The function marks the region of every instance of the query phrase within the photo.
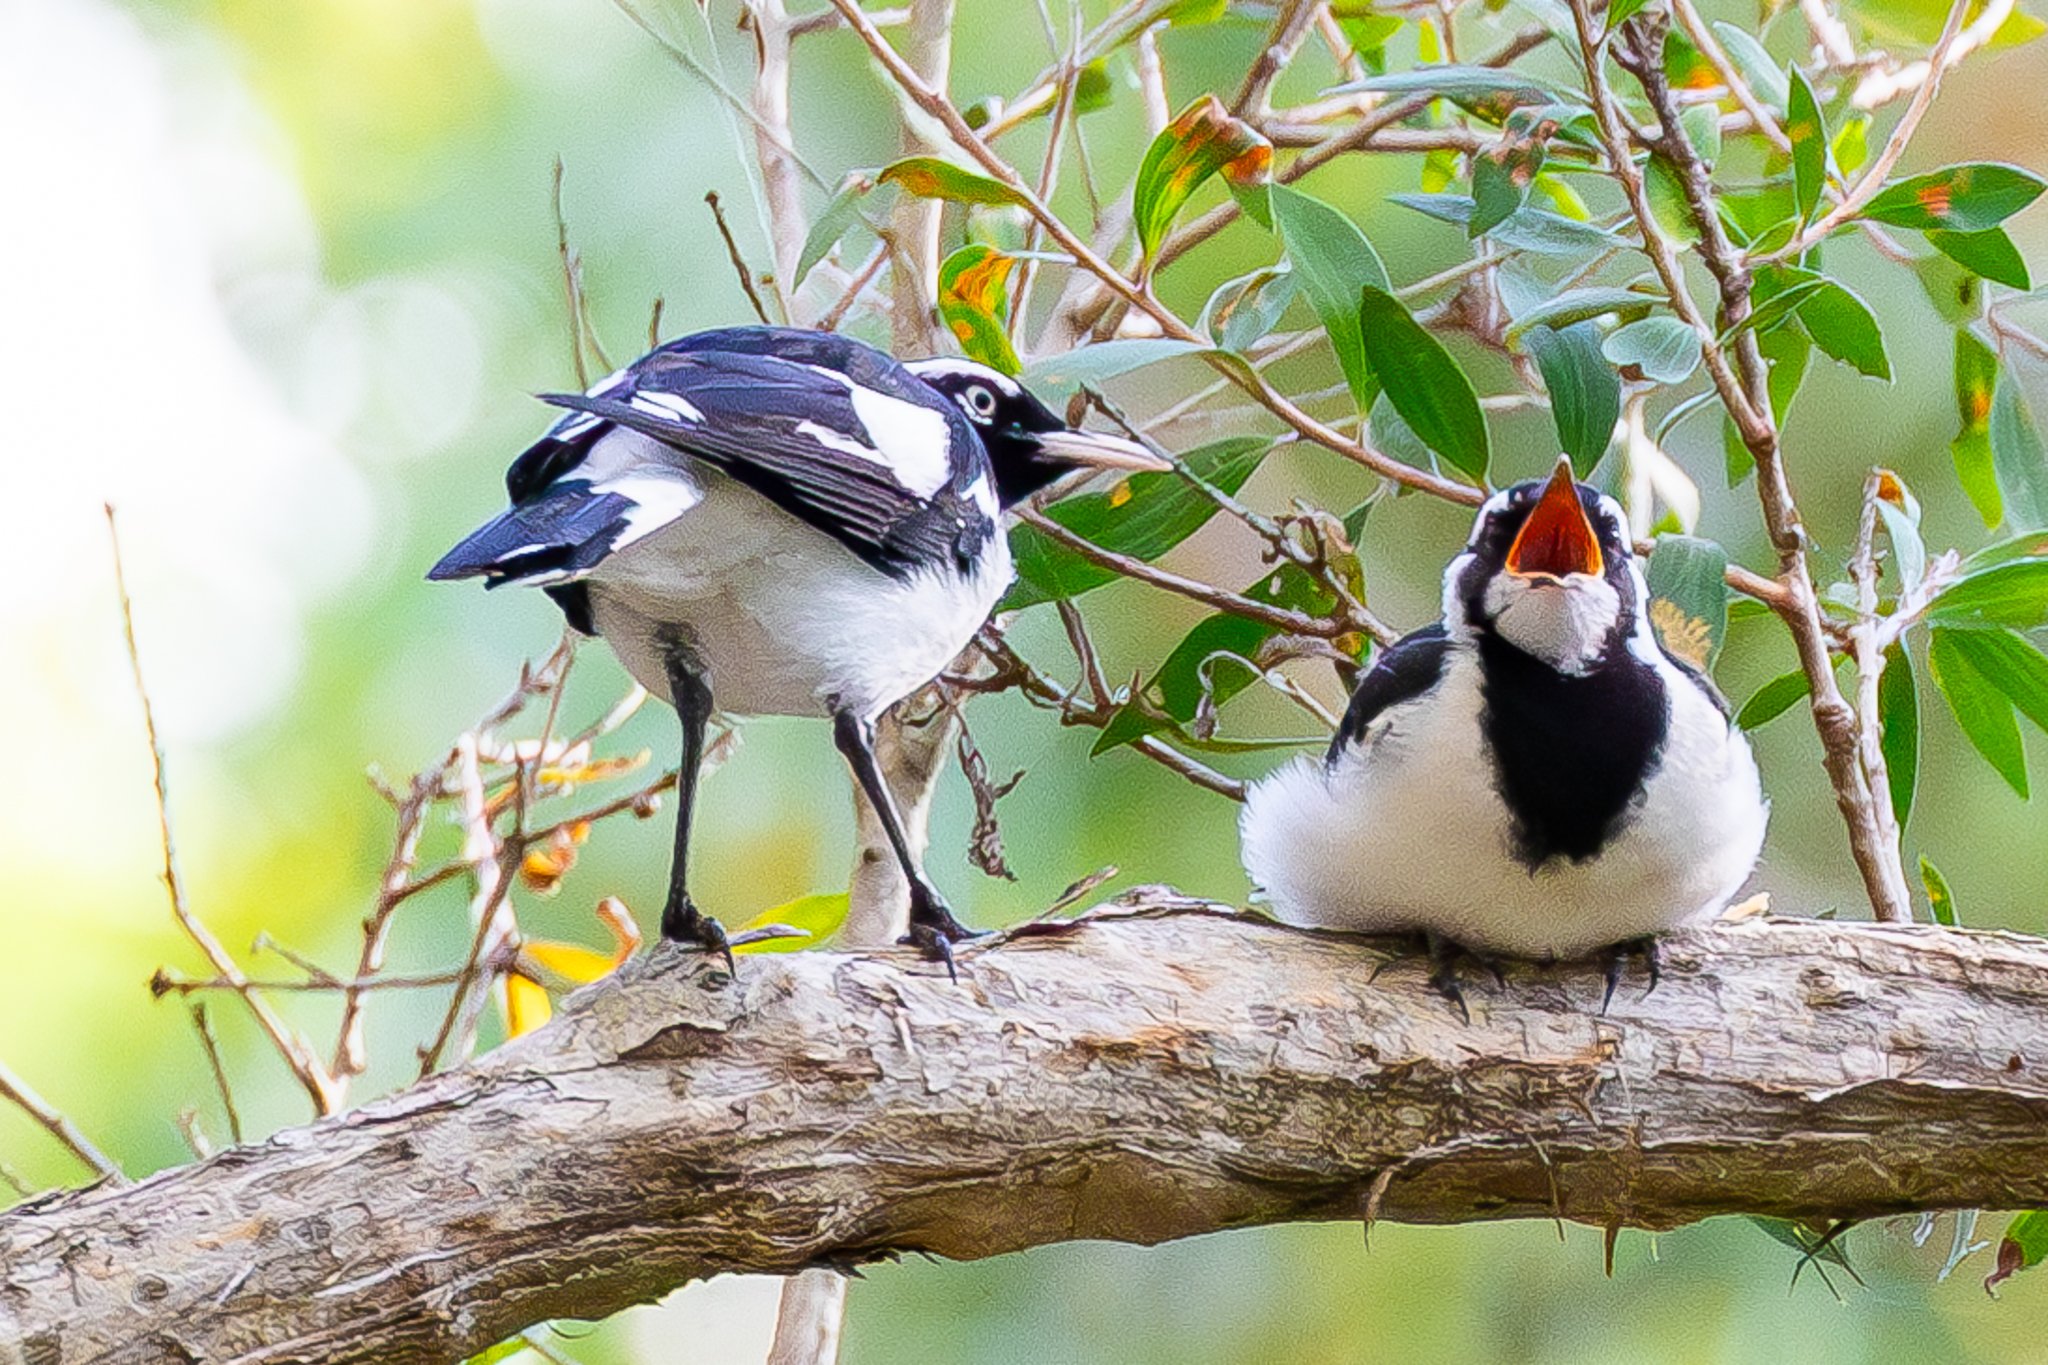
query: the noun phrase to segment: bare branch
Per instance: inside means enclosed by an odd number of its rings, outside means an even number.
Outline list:
[[[338,1108],[343,1095],[305,1040],[287,1025],[262,996],[251,988],[237,963],[213,933],[189,908],[178,869],[171,826],[164,756],[136,639],[132,602],[127,585],[113,505],[105,506],[124,639],[150,751],[159,828],[164,880],[173,917],[220,976],[235,984],[235,989],[272,1045],[308,1094],[318,1114],[329,1114]]]
[[[127,1184],[127,1180],[119,1168],[80,1132],[72,1122],[40,1096],[29,1084],[0,1061],[0,1097],[16,1105],[75,1157],[99,1176],[117,1185]]]
[[[1194,908],[1039,924],[961,950],[958,986],[902,950],[750,958],[736,982],[695,954],[663,949],[570,999],[549,1028],[357,1113],[125,1188],[67,1194],[0,1216],[0,1296],[24,1342],[61,1341],[67,1359],[197,1359],[227,1365],[294,1356],[331,1362],[454,1362],[550,1317],[598,1317],[704,1275],[850,1265],[912,1251],[968,1260],[1080,1237],[1147,1243],[1265,1222],[1373,1218],[1432,1223],[1530,1217],[1656,1229],[1738,1211],[1828,1223],[1918,1210],[2048,1204],[2048,944],[2019,935],[1759,920],[1668,938],[1662,986],[1646,998],[1625,990],[1603,1018],[1597,965],[1515,966],[1462,1025],[1394,944],[1303,931]]]
[[[720,234],[728,252],[729,259],[756,316],[763,325],[773,325],[753,282],[752,274],[741,253],[722,210],[719,196],[714,189],[705,193],[704,200],[711,210]]]

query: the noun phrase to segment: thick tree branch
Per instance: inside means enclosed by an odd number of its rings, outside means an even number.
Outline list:
[[[1251,1223],[1379,1217],[1430,1223],[1537,1216],[1658,1229],[1733,1211],[1818,1220],[2048,1203],[2048,942],[2004,934],[1789,921],[1729,925],[1669,940],[1663,985],[1646,1000],[1628,987],[1604,1017],[1594,967],[1512,967],[1502,988],[1474,987],[1475,1022],[1461,1025],[1410,960],[1375,975],[1388,946],[1182,906],[1025,930],[961,950],[959,985],[906,950],[748,959],[735,983],[707,959],[666,946],[571,1000],[551,1027],[395,1097],[122,1189],[106,1185],[43,1199],[0,1217],[0,1338],[35,1360],[254,1362],[453,1361],[548,1317],[598,1317],[709,1273],[847,1266],[912,1250],[965,1259],[1084,1237],[1147,1243]]]

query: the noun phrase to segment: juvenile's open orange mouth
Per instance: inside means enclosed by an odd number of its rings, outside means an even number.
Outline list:
[[[1546,575],[1561,578],[1573,572],[1599,576],[1604,570],[1604,560],[1594,528],[1584,512],[1569,462],[1561,459],[1543,494],[1513,542],[1506,559],[1505,569],[1520,576]]]

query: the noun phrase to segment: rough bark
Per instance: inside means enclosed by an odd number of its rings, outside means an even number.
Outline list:
[[[1633,980],[1602,1017],[1597,968],[1512,966],[1505,986],[1474,984],[1469,1026],[1423,985],[1423,967],[1379,943],[1158,906],[965,947],[957,986],[906,950],[744,958],[738,980],[669,944],[572,999],[552,1026],[470,1065],[348,1114],[131,1185],[60,1194],[0,1216],[0,1361],[452,1361],[551,1316],[598,1317],[717,1271],[789,1272],[916,1251],[967,1259],[1081,1237],[1148,1243],[1221,1228],[1287,1220],[1383,1218],[1435,1223],[1531,1216],[1661,1228],[1736,1210],[1804,1218],[1868,1217],[1925,1208],[2048,1205],[2048,942],[2005,934],[1783,921],[1722,926],[1667,941],[1664,985],[1646,1000]]]

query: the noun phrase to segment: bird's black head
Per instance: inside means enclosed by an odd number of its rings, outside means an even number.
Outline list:
[[[1561,458],[1550,479],[1520,483],[1493,496],[1479,511],[1468,546],[1445,573],[1445,619],[1470,631],[1491,631],[1520,650],[1569,675],[1589,672],[1622,646],[1635,628],[1647,595],[1620,505],[1591,487],[1574,481],[1569,461]]]
[[[1014,380],[989,367],[960,358],[946,357],[905,363],[911,373],[958,406],[980,436],[989,456],[998,500],[1007,509],[1064,476],[1081,469],[1164,470],[1172,466],[1139,443],[1114,436],[1074,429]]]

